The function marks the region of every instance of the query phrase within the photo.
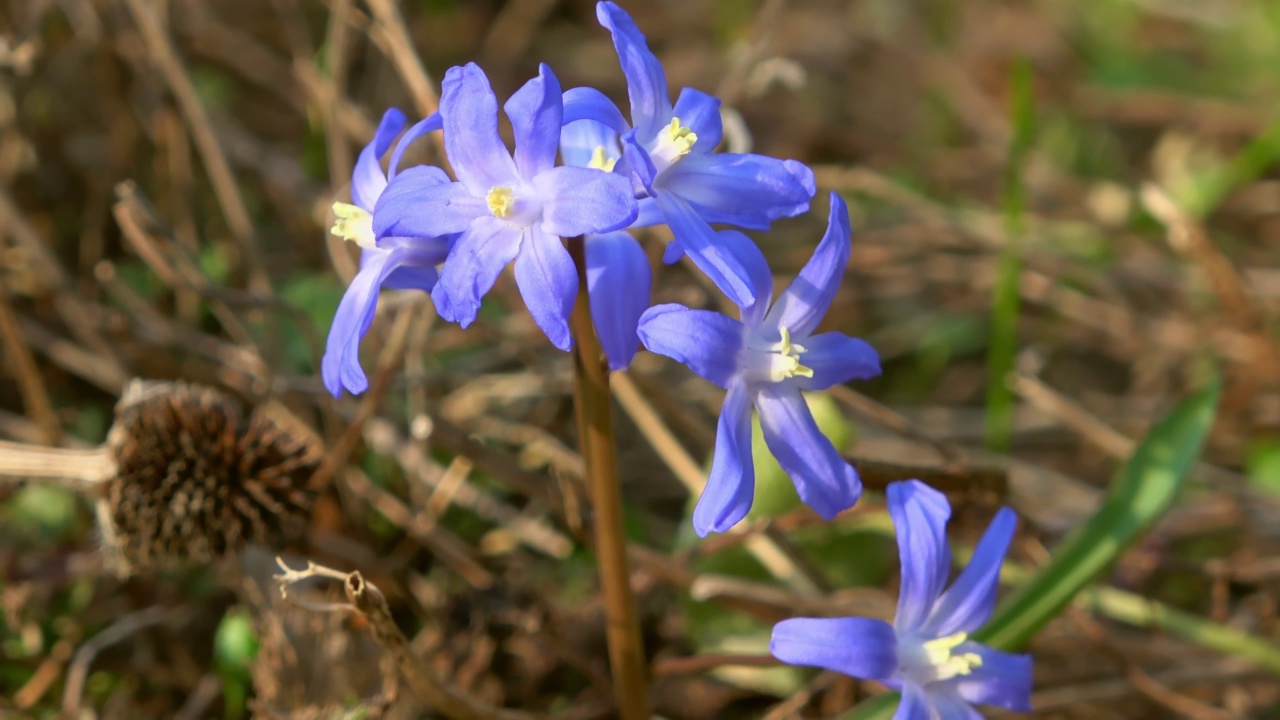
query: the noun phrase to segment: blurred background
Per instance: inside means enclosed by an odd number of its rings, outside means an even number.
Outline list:
[[[823,427],[864,472],[867,499],[830,525],[797,503],[789,482],[760,458],[761,494],[746,533],[696,541],[688,526],[690,476],[709,459],[722,392],[671,363],[643,352],[619,385],[620,456],[657,711],[669,719],[837,717],[878,686],[765,662],[771,623],[796,613],[892,616],[898,561],[879,491],[888,481],[919,476],[952,495],[954,543],[971,544],[1001,503],[1024,517],[1010,559],[1032,570],[1093,511],[1137,441],[1186,394],[1220,376],[1224,392],[1204,454],[1170,512],[1101,579],[1107,585],[1181,615],[1183,631],[1104,608],[1072,606],[1035,639],[1037,716],[1069,718],[1280,717],[1280,636],[1276,607],[1280,581],[1280,349],[1274,327],[1280,300],[1280,5],[1266,0],[918,0],[624,0],[677,89],[689,85],[723,97],[728,149],[798,159],[814,167],[820,189],[812,212],[756,234],[782,284],[802,266],[823,232],[829,189],[849,199],[855,229],[853,260],[825,327],[868,339],[883,356],[884,376],[812,399]],[[332,314],[356,266],[355,250],[327,233],[332,202],[346,199],[352,162],[388,105],[418,117],[434,108],[434,85],[450,65],[478,61],[503,99],[548,62],[566,88],[590,84],[625,104],[625,85],[610,41],[588,0],[6,0],[0,21],[0,439],[76,448],[103,442],[125,383],[133,377],[207,384],[305,429],[326,460],[305,542],[212,564],[117,577],[103,566],[92,502],[50,484],[0,486],[0,715],[8,717],[424,717],[359,616],[315,609],[342,596],[321,582],[282,602],[272,579],[274,551],[361,573],[380,587],[415,656],[469,695],[513,708],[608,718],[609,687],[581,461],[575,450],[570,358],[545,342],[506,276],[467,332],[436,319],[425,295],[387,293],[363,349],[374,390],[334,402],[320,384],[318,362]],[[660,266],[662,235],[645,236],[657,269],[654,300],[721,309],[725,302],[690,265]],[[412,159],[432,162],[432,143],[418,143]]]

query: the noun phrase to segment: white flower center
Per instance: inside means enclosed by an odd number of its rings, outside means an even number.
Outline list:
[[[969,675],[983,664],[982,658],[974,653],[964,653],[956,654],[952,651],[968,640],[968,635],[964,632],[958,632],[952,635],[923,642],[917,638],[899,643],[900,670],[903,675],[911,678],[921,685],[933,682],[949,680],[955,677]]]
[[[488,209],[494,217],[505,220],[514,225],[521,227],[529,227],[540,220],[542,209],[541,202],[534,196],[517,188],[502,186],[495,186],[489,190],[485,198]]]
[[[670,124],[660,131],[648,152],[658,174],[673,165],[690,152],[699,137],[688,127],[682,125],[679,118],[673,117]]]
[[[332,207],[335,218],[331,233],[345,240],[354,242],[361,247],[367,249],[376,249],[376,238],[373,230],[371,214],[359,207],[348,203],[335,202]]]
[[[515,196],[511,189],[507,187],[498,186],[491,189],[487,195],[486,199],[487,205],[490,211],[495,217],[502,218],[508,217],[515,205]]]
[[[745,369],[749,378],[759,381],[775,383],[794,377],[813,377],[813,370],[801,364],[801,356],[808,350],[802,345],[792,342],[789,331],[784,325],[778,328],[780,339],[776,341],[753,333],[747,337],[745,345],[746,356]]]

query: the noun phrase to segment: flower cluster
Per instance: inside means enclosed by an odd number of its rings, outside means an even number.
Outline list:
[[[343,299],[330,334],[321,374],[330,393],[363,392],[369,384],[359,362],[359,342],[371,323],[381,287],[428,290],[441,317],[467,326],[476,318],[482,299],[509,263],[532,318],[555,347],[568,351],[573,343],[569,320],[580,276],[563,239],[581,236],[591,316],[611,370],[626,369],[640,346],[676,359],[728,391],[717,439],[713,471],[694,518],[699,534],[726,530],[747,515],[755,491],[749,430],[752,408],[758,410],[769,447],[793,477],[801,498],[827,519],[856,503],[862,489],[855,470],[820,432],[800,392],[879,374],[878,357],[866,343],[837,333],[814,334],[838,287],[849,255],[850,227],[844,202],[832,194],[830,226],[811,262],[771,306],[772,275],[756,244],[742,232],[713,225],[764,231],[774,220],[806,213],[816,190],[812,171],[802,163],[759,155],[715,152],[723,137],[718,98],[686,87],[672,103],[663,68],[630,17],[611,1],[597,7],[599,21],[611,34],[629,90],[630,119],[598,89],[576,87],[565,92],[547,65],[503,104],[516,142],[511,153],[498,133],[498,102],[483,71],[475,63],[450,69],[443,78],[439,112],[413,126],[392,146],[407,121],[398,110],[387,111],[372,142],[361,153],[352,177],[352,204],[336,203],[334,233],[362,246],[361,269]],[[741,309],[741,320],[673,305],[650,306],[651,273],[648,258],[630,229],[666,224],[673,236],[663,256],[669,264],[686,255]],[[440,130],[454,178],[435,166],[399,167],[405,149],[415,139]],[[390,150],[392,154],[385,174],[379,160]]]
[[[828,521],[857,502],[863,489],[856,471],[820,431],[802,393],[880,374],[878,354],[864,341],[835,332],[816,332],[835,297],[849,259],[851,230],[846,203],[832,192],[826,232],[800,273],[775,298],[773,276],[760,250],[742,230],[766,230],[776,220],[806,213],[815,194],[814,173],[802,163],[757,155],[715,152],[723,139],[718,98],[685,87],[672,103],[663,68],[628,14],[607,0],[597,5],[598,20],[611,34],[629,91],[629,119],[606,95],[592,88],[563,89],[546,64],[504,103],[516,146],[511,152],[498,134],[498,102],[483,71],[474,63],[450,69],[443,78],[439,112],[410,127],[400,111],[388,110],[352,172],[352,204],[335,203],[333,233],[361,246],[360,270],[341,302],[329,336],[321,374],[330,393],[361,392],[369,386],[357,355],[383,287],[429,291],[441,317],[465,327],[475,320],[483,298],[509,263],[530,315],[555,347],[569,351],[574,341],[568,320],[584,277],[592,319],[611,371],[627,368],[640,346],[674,359],[727,391],[717,430],[711,472],[692,519],[699,535],[728,530],[748,514],[755,494],[751,434],[752,412],[758,415],[766,445],[791,477],[802,500]],[[896,625],[868,619],[792,619],[776,626],[771,650],[784,662],[815,665],[883,682],[905,694],[898,718],[973,717],[970,702],[1022,709],[1029,699],[1030,660],[973,643],[968,637],[991,613],[998,571],[1017,521],[1010,510],[1001,511],[976,551],[974,563],[944,592],[950,562],[944,527],[950,512],[944,497],[916,480],[889,486],[889,504],[902,552],[903,586]],[[663,260],[671,264],[686,255],[739,309],[739,318],[670,303],[650,307],[651,272],[648,257],[631,230],[659,225],[671,230]],[[453,176],[434,166],[399,167],[407,145],[432,132],[440,132]],[[564,241],[581,237],[583,267],[578,268]]]

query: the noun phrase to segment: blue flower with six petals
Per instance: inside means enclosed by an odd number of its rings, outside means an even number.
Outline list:
[[[322,377],[327,390],[337,398],[344,388],[357,395],[367,389],[368,381],[359,361],[359,343],[374,320],[380,288],[432,290],[438,279],[437,267],[447,257],[452,237],[391,235],[375,241],[372,219],[376,204],[396,171],[404,150],[418,137],[441,128],[440,115],[433,115],[412,126],[396,144],[387,172],[382,171],[381,159],[406,124],[406,118],[400,110],[391,107],[382,117],[373,139],[360,153],[353,171],[351,185],[352,204],[337,202],[333,207],[336,218],[332,233],[361,246],[360,269],[342,298],[331,326],[321,367]],[[434,167],[435,173],[421,173],[423,183],[445,184],[449,180],[442,171]]]
[[[740,252],[756,302],[743,308],[741,322],[715,312],[670,304],[654,306],[643,314],[638,333],[648,350],[676,359],[704,378],[728,390],[719,420],[713,464],[705,489],[694,510],[693,525],[699,535],[727,530],[746,516],[754,499],[754,470],[751,451],[751,408],[758,410],[766,444],[795,484],[800,498],[828,520],[856,503],[862,489],[856,471],[821,433],[800,391],[821,390],[849,380],[870,378],[880,373],[878,354],[864,341],[834,332],[812,334],[829,307],[841,281],[850,252],[850,231],[847,207],[839,196],[832,192],[829,226],[815,253],[788,288],[771,304],[772,276],[762,255],[745,236],[728,240],[756,252]]]
[[[503,106],[515,132],[516,148],[513,159],[498,134],[497,101],[482,70],[473,63],[450,69],[443,80],[440,105],[446,153],[459,181],[445,184],[435,182],[437,168],[413,168],[397,176],[378,201],[373,223],[377,236],[425,236],[459,233],[432,294],[441,317],[468,326],[475,318],[483,296],[492,287],[504,267],[514,260],[516,281],[533,319],[556,347],[567,351],[572,343],[568,320],[579,283],[576,268],[561,238],[615,230],[632,224],[638,212],[629,181],[618,175],[584,167],[554,166],[562,128],[563,106],[559,81],[546,65]]]
[[[732,243],[751,242],[741,235],[716,234],[709,223],[723,223],[747,229],[766,230],[773,220],[805,213],[816,190],[812,171],[802,163],[751,154],[713,153],[723,134],[717,98],[687,87],[672,106],[663,68],[628,14],[611,1],[598,3],[597,18],[611,32],[628,86],[632,118],[630,126],[612,101],[594,88],[575,88],[565,92],[565,123],[599,125],[593,132],[603,137],[601,155],[616,147],[622,156],[614,171],[628,175],[641,202],[639,225],[667,223],[675,236],[664,257],[670,264],[685,254],[740,306],[755,301],[747,270]]]
[[[969,636],[986,622],[994,608],[1000,568],[1016,528],[1017,516],[1010,508],[1001,508],[977,546],[971,562],[947,589],[951,555],[945,532],[951,509],[944,495],[917,480],[890,484],[887,493],[889,510],[896,530],[902,568],[901,591],[894,625],[872,618],[794,618],[775,625],[770,646],[772,654],[785,663],[825,668],[859,678],[877,680],[903,694],[894,720],[967,720],[980,717],[971,705],[986,704],[1016,711],[1029,711],[1032,680],[1031,656],[1003,652],[969,640]]]

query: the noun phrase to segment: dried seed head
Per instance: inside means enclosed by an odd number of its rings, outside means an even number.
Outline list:
[[[258,411],[245,417],[236,401],[213,389],[179,383],[136,383],[128,389],[116,409],[116,419],[106,445],[116,461],[116,476],[108,482],[100,514],[106,545],[128,566],[166,566],[192,562],[207,562],[240,549],[246,542],[277,547],[300,538],[304,534],[312,497],[306,486],[320,459],[316,444],[302,433]]]

